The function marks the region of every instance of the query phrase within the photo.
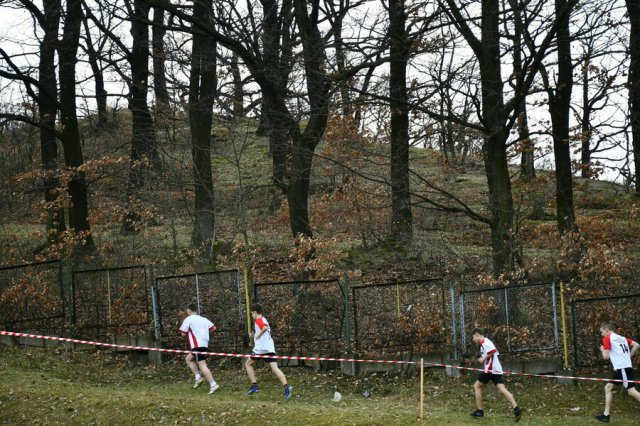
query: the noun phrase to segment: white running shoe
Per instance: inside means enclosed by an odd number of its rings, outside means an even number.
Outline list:
[[[197,388],[203,383],[204,379],[205,378],[201,377],[197,379],[196,379],[194,384],[193,387],[194,389]]]
[[[210,394],[212,394],[216,392],[220,387],[217,383],[216,384],[210,387],[209,395]]]

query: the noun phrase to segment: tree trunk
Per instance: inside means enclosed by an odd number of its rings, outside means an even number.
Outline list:
[[[80,30],[82,19],[82,0],[68,0],[67,9],[62,42],[58,49],[59,57],[60,99],[61,110],[62,140],[66,165],[72,169],[76,169],[83,165],[83,157],[76,111],[76,92],[75,69],[79,44]],[[69,182],[68,191],[72,205],[69,209],[69,226],[76,233],[84,235],[85,249],[93,249],[93,241],[88,220],[88,192],[84,172],[75,170]]]
[[[581,120],[581,177],[587,179],[590,177],[591,154],[591,107],[589,97],[589,72],[590,60],[587,60],[583,67],[582,83],[583,87],[583,108]]]
[[[194,34],[193,41],[190,82],[189,105],[189,115],[192,139],[192,154],[195,189],[194,227],[192,234],[192,243],[196,246],[206,245],[207,251],[207,258],[212,259],[214,254],[212,250],[215,237],[215,220],[213,182],[211,168],[211,156],[210,152],[213,106],[216,93],[216,42],[204,35]],[[212,25],[212,17],[213,9],[212,0],[195,0],[193,9],[194,19],[204,25]]]
[[[406,19],[404,0],[389,0],[389,7],[390,25],[389,29],[390,45],[390,99],[391,121],[391,172],[392,210],[389,240],[396,243],[409,243],[412,238],[412,218],[409,173],[409,110],[407,100],[406,77],[406,70],[409,53],[409,49],[405,27]]]
[[[525,96],[517,112],[518,116],[517,123],[518,136],[520,141],[521,157],[520,169],[521,171],[521,180],[528,182],[535,178],[535,168],[534,159],[535,147],[533,142],[530,137],[528,122],[527,106]],[[523,74],[522,55],[522,31],[520,25],[516,23],[514,35],[514,74],[519,75]],[[510,3],[514,9],[514,16],[518,23],[523,22],[520,8],[522,4],[518,2],[511,1]]]
[[[154,92],[157,104],[168,106],[170,101],[167,86],[165,66],[165,59],[164,38],[166,31],[163,27],[164,21],[164,10],[160,8],[153,8],[153,15],[152,39],[153,59],[153,64]]]
[[[47,216],[46,232],[48,244],[58,241],[60,233],[66,229],[65,225],[64,210],[56,205],[58,200],[57,189],[59,185],[59,180],[56,175],[56,171],[58,164],[58,147],[55,135],[50,129],[55,129],[57,113],[57,84],[55,64],[55,55],[60,18],[61,6],[60,0],[43,0],[43,6],[45,28],[43,28],[44,34],[40,46],[39,71],[39,79],[40,87],[38,99],[39,119],[42,124],[40,128],[41,164],[44,174],[43,182]]]
[[[558,46],[558,80],[555,92],[550,88],[550,100],[549,105],[552,124],[555,166],[556,188],[557,219],[559,232],[562,236],[567,232],[577,232],[573,200],[573,184],[569,135],[570,104],[573,81],[570,43],[569,16],[568,12],[561,21],[557,36]],[[559,17],[567,7],[567,0],[555,0],[556,17]]]
[[[285,93],[290,69],[290,41],[286,36],[285,30],[291,19],[291,4],[289,0],[283,2],[280,14],[278,10],[278,0],[262,0],[264,12],[263,25],[263,52],[266,74],[276,84],[280,97]],[[269,136],[269,145],[272,158],[272,178],[274,185],[285,194],[287,190],[286,175],[288,157],[290,153],[290,145],[287,133],[287,120],[288,112],[277,112],[278,108],[268,96],[263,96],[262,105],[262,115],[258,130]],[[279,206],[279,194],[274,193],[272,209],[276,210]]]
[[[302,137],[297,137],[298,130],[291,127],[289,135],[293,134],[292,169],[288,192],[290,223],[293,236],[296,237],[300,234],[313,237],[308,215],[309,185],[314,152],[326,128],[329,114],[331,81],[326,74],[325,66],[328,61],[325,54],[325,44],[319,29],[318,12],[319,5],[315,1],[310,13],[305,0],[294,0],[293,4],[296,21],[299,29],[303,48],[304,67],[306,80],[306,89],[309,101],[309,120]]]
[[[96,130],[101,131],[106,130],[108,122],[107,105],[107,93],[105,89],[104,80],[100,63],[99,55],[94,46],[93,43],[87,17],[83,17],[83,22],[85,30],[86,45],[88,60],[94,77],[97,109],[98,113],[98,120],[96,126]]]
[[[256,131],[257,136],[263,136],[268,135],[270,125],[268,121],[268,114],[267,109],[268,111],[267,100],[263,97],[261,103],[260,117]]]
[[[290,152],[289,138],[287,134],[286,123],[275,110],[272,106],[267,106],[267,121],[269,124],[269,146],[272,158],[272,179],[275,186],[285,193],[287,189],[287,157]]]
[[[313,141],[309,141],[298,143],[293,152],[293,160],[291,166],[291,173],[290,182],[287,195],[289,207],[290,225],[293,237],[297,237],[301,234],[311,238],[313,234],[309,219],[308,204],[309,191],[313,157]]]
[[[345,47],[342,34],[343,28],[343,20],[340,14],[339,17],[334,25],[335,31],[335,49],[338,73],[341,73],[345,71],[346,67],[346,58]],[[350,97],[348,82],[340,82],[340,104],[342,108],[342,113],[344,117],[350,117],[353,110]]]
[[[146,0],[134,0],[134,14],[131,18],[132,49],[129,59],[131,70],[131,80],[129,106],[132,113],[132,134],[128,197],[130,202],[137,198],[145,183],[145,175],[148,168],[145,162],[148,161],[152,168],[158,172],[161,168],[161,164],[158,150],[155,130],[147,102],[149,68],[149,29],[147,23],[150,7]],[[129,209],[122,226],[122,233],[137,232],[137,222],[140,215]]]
[[[238,54],[233,52],[231,62],[231,68],[233,83],[233,115],[234,119],[239,119],[245,117],[244,103],[244,90],[242,76],[240,72],[239,61]]]
[[[635,194],[640,197],[640,95],[640,1],[636,0],[626,0],[630,24],[630,63],[628,83],[629,87],[629,94],[630,114],[633,144],[635,173]]]
[[[155,131],[147,102],[149,72],[148,68],[149,60],[149,29],[147,23],[150,7],[146,0],[134,0],[134,15],[132,19],[131,33],[132,37],[132,47],[130,60],[132,80],[130,98],[130,107],[132,114],[132,141],[130,183],[133,188],[141,188],[144,184],[144,167],[136,164],[146,157],[155,170],[160,170],[160,162]]]
[[[513,265],[512,253],[513,249],[511,234],[513,223],[513,203],[510,177],[508,167],[506,143],[508,136],[505,126],[507,118],[503,95],[503,81],[501,76],[499,20],[499,0],[485,0],[482,6],[482,44],[481,55],[479,59],[482,87],[482,117],[485,123],[486,131],[483,153],[489,191],[489,206],[491,213],[491,222],[493,269],[495,277],[509,271]]]

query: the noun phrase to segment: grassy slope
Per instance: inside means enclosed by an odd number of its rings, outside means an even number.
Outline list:
[[[397,274],[409,278],[414,274],[423,275],[435,264],[450,263],[448,268],[459,273],[475,275],[479,269],[486,268],[490,253],[488,228],[461,215],[450,215],[427,209],[425,205],[414,207],[415,243],[403,259],[413,259],[405,270],[398,270],[397,254],[376,249],[376,239],[387,235],[387,219],[381,215],[389,200],[378,202],[366,194],[360,217],[373,216],[372,224],[359,229],[357,224],[347,223],[351,202],[333,203],[322,198],[331,195],[331,184],[341,184],[345,170],[318,156],[314,161],[310,207],[315,235],[325,242],[338,235],[340,240],[330,242],[327,248],[349,253],[349,262],[338,269],[360,269],[374,276],[395,269]],[[187,129],[179,126],[172,140],[163,145],[165,160],[170,170],[170,180],[154,186],[146,201],[160,212],[153,225],[145,227],[140,235],[121,236],[114,211],[124,204],[124,194],[118,189],[126,184],[126,162],[92,183],[92,212],[106,212],[92,223],[94,235],[103,264],[118,265],[134,260],[147,262],[174,259],[189,248],[191,227],[191,173]],[[272,195],[269,188],[271,163],[266,138],[255,136],[255,123],[248,121],[243,123],[221,123],[216,127],[212,161],[216,191],[218,238],[225,242],[240,241],[238,205],[238,169],[234,163],[239,155],[249,217],[250,239],[260,253],[257,262],[278,260],[284,263],[293,246],[285,210],[274,213],[269,211]],[[486,180],[479,159],[468,158],[465,174],[443,167],[438,152],[415,147],[411,149],[412,168],[438,185],[457,195],[475,209],[486,214]],[[583,180],[577,179],[576,204],[579,217],[605,216],[616,223],[614,241],[622,239],[630,225],[639,225],[629,213],[631,204],[619,186],[602,182],[591,182],[586,187]],[[21,260],[29,260],[31,251],[42,241],[42,225],[32,209],[17,209],[0,222],[0,243],[17,251]],[[543,199],[545,213],[553,213],[553,180],[543,180],[525,189],[514,179],[514,202],[523,217],[529,213],[534,199]],[[127,155],[125,146],[128,122],[123,116],[123,126],[112,134],[87,138],[85,149],[87,158]],[[359,159],[351,158],[352,151],[328,153],[332,158],[357,164],[359,170],[383,178],[387,175],[385,148],[378,146],[367,146],[365,155]],[[555,221],[547,220],[525,222],[522,233],[527,257],[541,256],[553,263],[556,251],[527,240],[532,228],[544,224],[555,230]],[[260,279],[279,279],[287,274],[287,267],[270,277],[271,265],[256,272]],[[354,186],[366,192],[381,189],[360,180]],[[633,237],[625,249],[630,253],[640,250]],[[364,248],[361,238],[364,232],[373,248]],[[426,192],[425,186],[415,182],[413,188],[418,192]],[[318,149],[318,154],[326,154],[329,147],[323,143]],[[0,256],[0,263],[13,263],[11,259]],[[33,202],[39,201],[39,195],[33,193]],[[237,266],[232,258],[228,267]]]
[[[365,380],[345,377],[335,373],[320,373],[294,368],[284,370],[296,392],[290,402],[282,401],[281,388],[266,370],[257,372],[263,380],[262,393],[250,398],[243,395],[247,387],[246,379],[237,365],[227,364],[213,371],[222,387],[214,396],[207,395],[205,387],[193,391],[187,368],[176,360],[157,367],[129,362],[125,357],[114,358],[111,354],[88,352],[74,353],[63,350],[20,349],[0,347],[0,423],[59,424],[259,424],[326,425],[342,424],[363,425],[417,424],[417,378],[407,378],[372,376]],[[528,380],[521,382],[510,380],[508,384],[526,411],[521,424],[585,424],[601,407],[602,385],[554,385],[548,381]],[[470,377],[463,379],[445,379],[440,371],[432,371],[427,375],[426,408],[425,424],[512,424],[511,412],[493,388],[486,392],[487,417],[479,422],[469,418],[473,403]],[[633,424],[640,416],[640,407],[633,405],[628,397],[616,392],[612,419],[618,424]],[[330,401],[335,389],[343,393],[343,400],[337,404]],[[364,399],[359,394],[364,388],[372,391],[372,398]]]

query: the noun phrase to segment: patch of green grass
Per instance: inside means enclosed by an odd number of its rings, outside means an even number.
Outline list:
[[[284,371],[294,388],[294,397],[288,402],[283,401],[282,388],[270,372],[264,369],[258,370],[262,391],[253,397],[246,397],[247,379],[236,361],[226,361],[211,370],[222,389],[210,396],[205,385],[198,389],[191,389],[191,375],[179,358],[173,358],[160,366],[132,362],[125,355],[115,356],[111,352],[73,351],[62,349],[20,349],[1,347],[0,352],[0,419],[2,423],[55,424],[253,424],[330,425],[403,425],[418,424],[418,377],[403,378],[396,375],[374,375],[363,378],[347,377],[335,372],[317,372],[301,368],[288,368]],[[523,381],[509,379],[508,385],[525,411],[521,424],[585,424],[602,407],[602,384],[559,385],[549,381],[527,379]],[[444,378],[441,370],[432,370],[426,374],[425,424],[513,424],[511,411],[502,397],[490,386],[485,393],[485,419],[477,421],[468,417],[473,408],[472,376],[461,379]],[[613,420],[618,424],[632,424],[640,417],[640,408],[620,392],[614,395]],[[338,404],[330,401],[336,389],[344,398]],[[370,390],[371,398],[364,398],[359,395],[365,389]]]

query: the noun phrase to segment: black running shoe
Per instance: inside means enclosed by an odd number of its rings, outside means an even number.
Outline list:
[[[477,409],[470,415],[475,418],[480,418],[484,417],[484,411],[482,410]]]
[[[516,406],[513,410],[515,417],[515,421],[518,422],[520,421],[522,414],[521,410],[519,406]]]
[[[606,415],[603,413],[602,413],[594,417],[600,422],[609,423],[610,421],[610,415]]]

